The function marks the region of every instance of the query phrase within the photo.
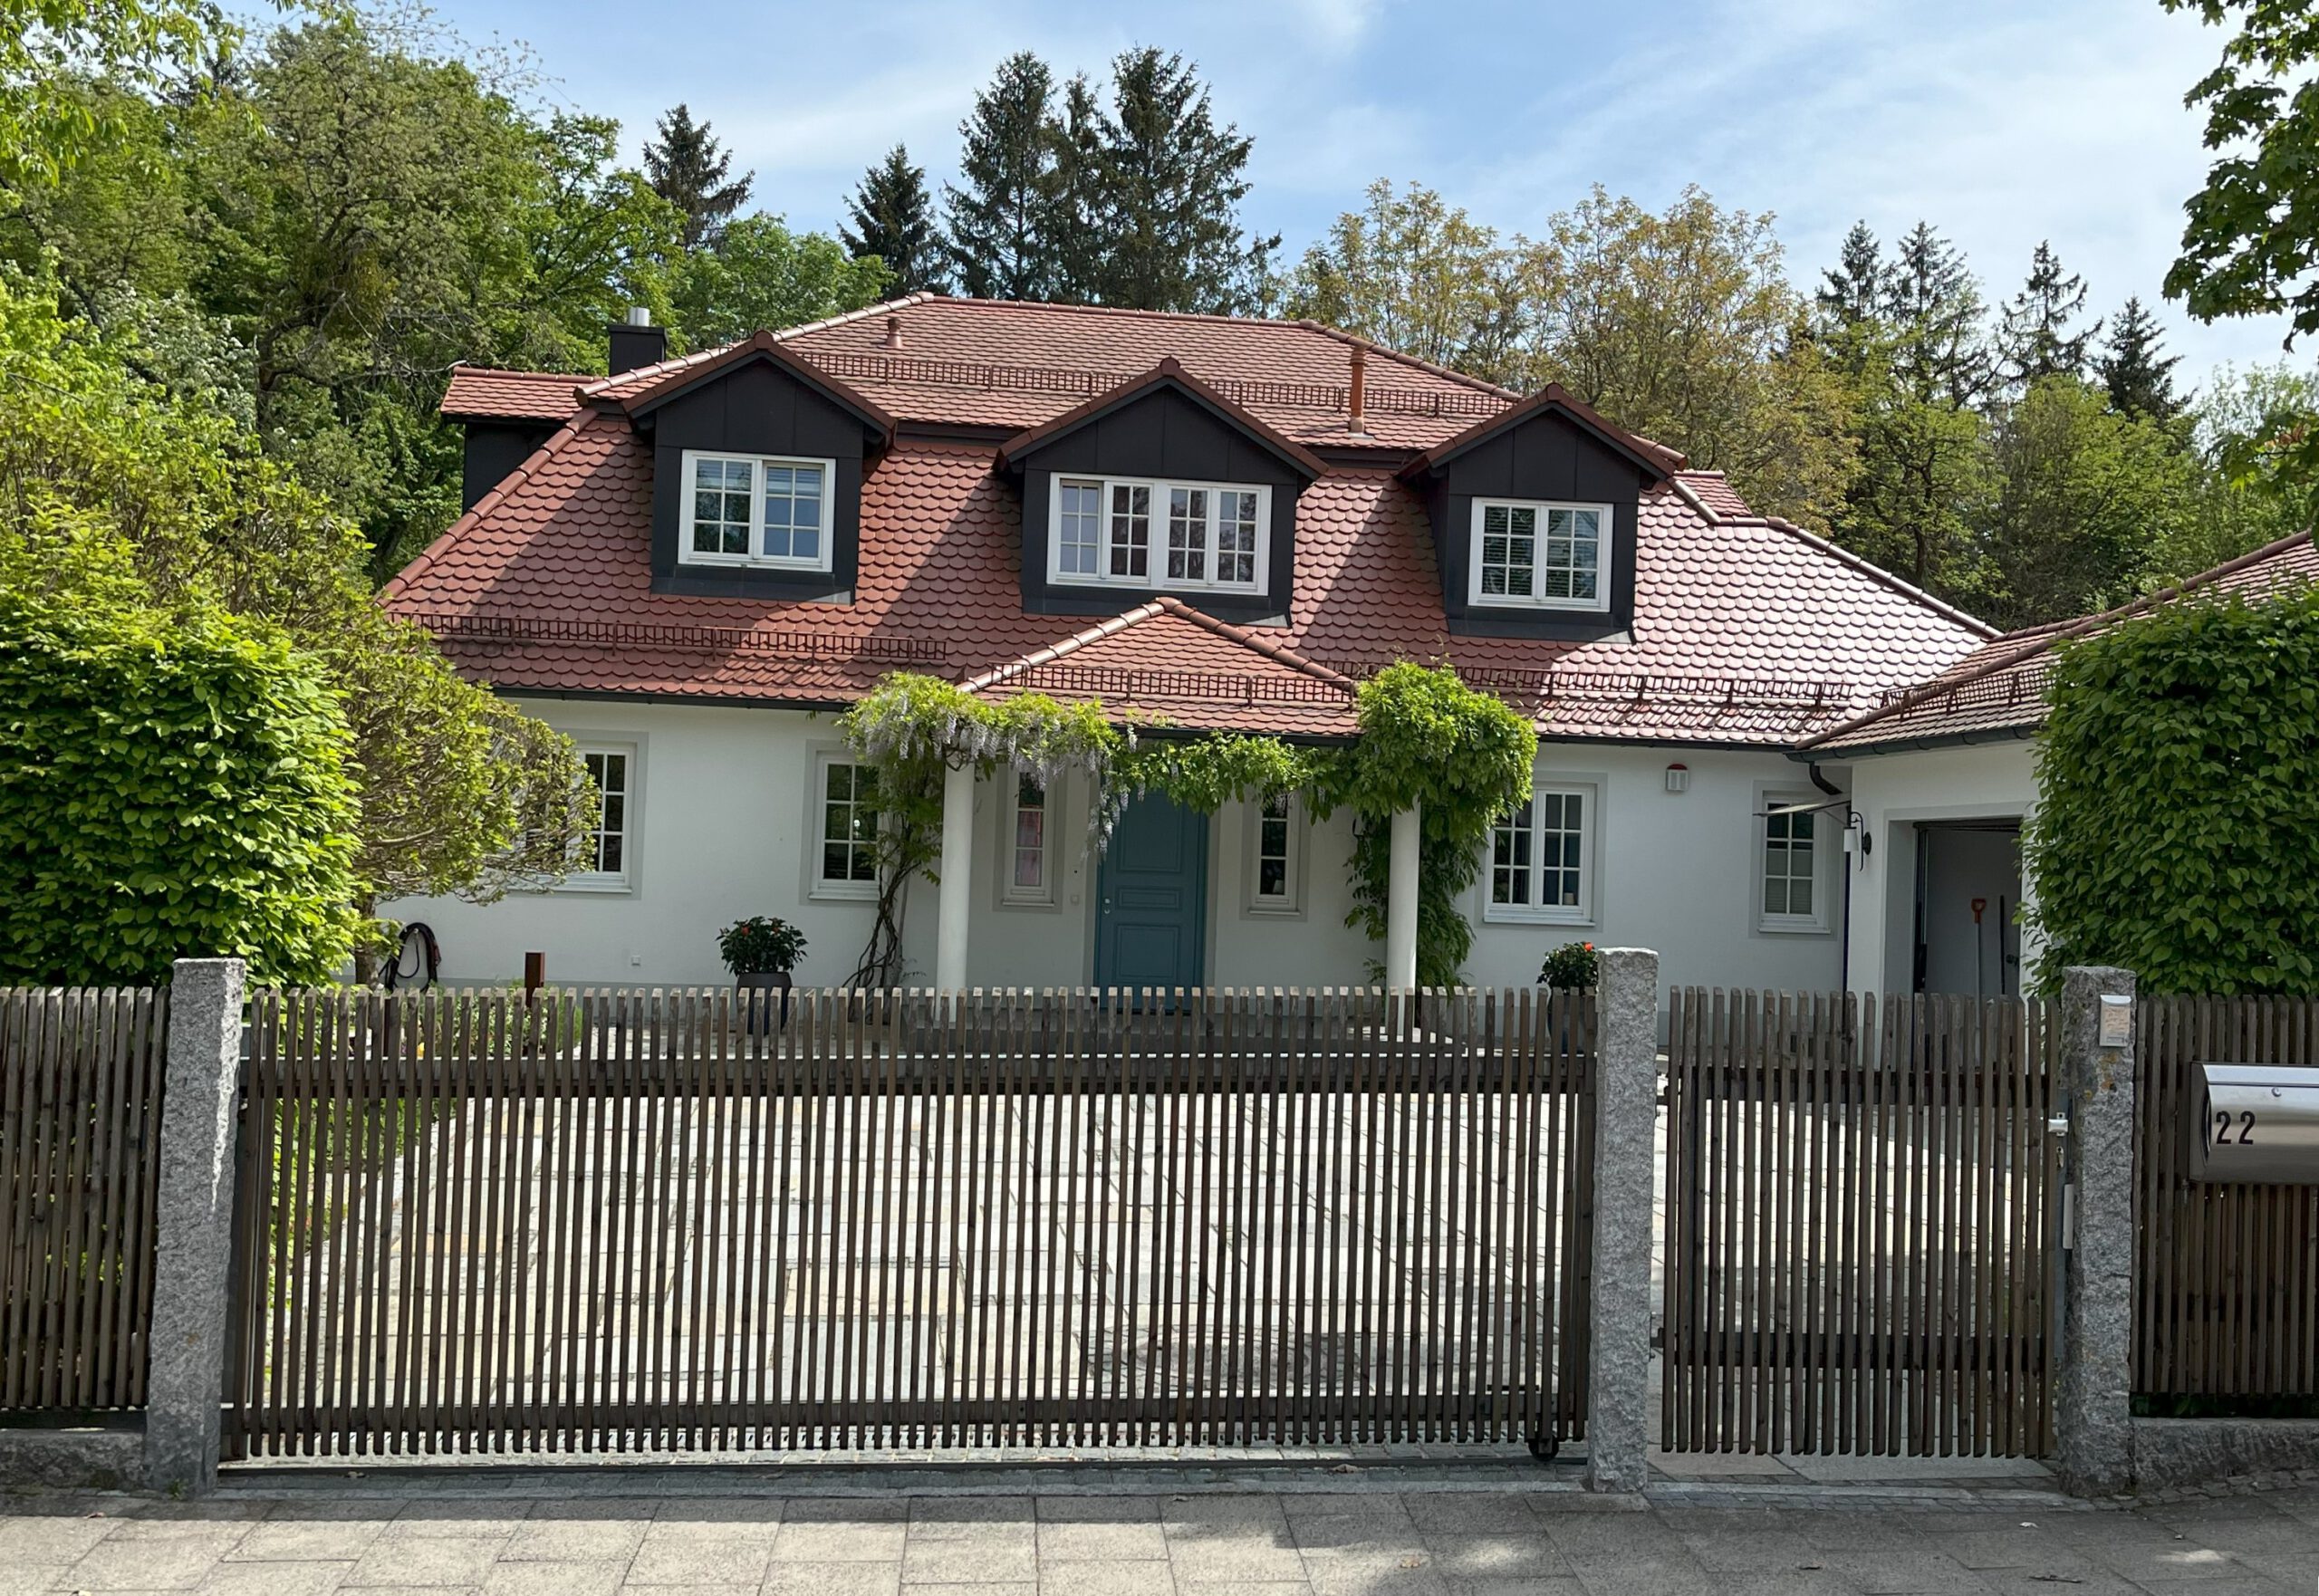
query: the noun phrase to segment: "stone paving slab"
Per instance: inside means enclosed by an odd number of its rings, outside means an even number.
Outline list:
[[[1063,1476],[1028,1490],[815,1495],[803,1482],[707,1472],[659,1491],[639,1490],[639,1476],[570,1476],[601,1489],[545,1491],[537,1470],[505,1479],[470,1474],[468,1485],[333,1476],[229,1480],[226,1495],[196,1503],[99,1495],[0,1496],[0,1593],[191,1591],[213,1596],[617,1596],[623,1592],[729,1592],[736,1596],[2319,1596],[2319,1481],[2177,1495],[2155,1502],[2090,1504],[2017,1488],[1669,1485],[1618,1505],[1545,1486],[1405,1489],[1389,1476],[1305,1481],[1314,1488],[1117,1492]]]

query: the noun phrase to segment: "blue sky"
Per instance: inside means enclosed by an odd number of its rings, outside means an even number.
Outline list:
[[[2207,159],[2182,91],[2217,59],[2221,35],[2145,0],[1627,0],[1625,4],[1474,4],[1417,0],[1186,0],[1125,7],[1059,0],[794,4],[794,0],[440,0],[442,19],[473,40],[523,40],[537,53],[557,100],[621,117],[631,155],[661,110],[685,100],[756,174],[756,202],[803,226],[829,228],[862,168],[900,139],[938,184],[956,160],[956,127],[998,58],[1033,48],[1062,72],[1101,68],[1122,46],[1150,42],[1198,60],[1224,116],[1255,137],[1249,223],[1283,233],[1292,258],[1376,177],[1422,180],[1502,231],[1533,230],[1597,181],[1657,208],[1694,182],[1727,206],[1775,212],[1794,278],[1813,282],[1855,216],[1889,239],[1924,216],[1963,245],[1993,299],[2014,292],[2037,241],[2049,237],[2106,314],[2132,292],[2152,303],[2179,238],[2181,201],[2201,182]],[[2197,328],[2161,305],[2184,374],[2278,354],[2283,322]]]

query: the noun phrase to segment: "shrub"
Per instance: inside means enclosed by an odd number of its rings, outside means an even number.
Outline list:
[[[2311,821],[2319,795],[2319,589],[2299,585],[2255,604],[2233,599],[2173,603],[2062,649],[2037,757],[2041,798],[2025,835],[2026,855],[2036,886],[2031,921],[2046,940],[2040,976],[2049,988],[2068,964],[2113,964],[2134,969],[2151,993],[2319,993],[2319,836]]]
[[[1550,950],[1544,959],[1537,984],[1561,990],[1592,988],[1597,984],[1599,959],[1593,944],[1590,942],[1569,942]]]
[[[797,928],[777,918],[762,916],[737,921],[718,934],[718,947],[721,957],[736,976],[752,973],[791,971],[806,948],[806,939]]]
[[[316,667],[264,626],[206,610],[163,619],[140,610],[42,601],[0,588],[0,979],[51,985],[162,982],[176,957],[241,957],[257,983],[301,985],[328,981],[348,957],[354,935],[356,803],[341,709]]]

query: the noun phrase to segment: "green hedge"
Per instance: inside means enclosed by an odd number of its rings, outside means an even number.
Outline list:
[[[2115,964],[2138,971],[2145,991],[2182,994],[2319,993],[2319,590],[2301,585],[2256,604],[2228,599],[2176,603],[2063,649],[2057,663],[2052,712],[2039,748],[2040,803],[2025,840],[2036,889],[2035,922],[2047,940],[2044,968],[2049,982],[2067,964]]]
[[[44,984],[146,983],[165,979],[176,957],[236,956],[249,960],[254,981],[300,985],[331,979],[348,956],[355,928],[355,800],[340,707],[313,664],[263,627],[212,611],[179,617],[43,601],[0,590],[0,980]]]

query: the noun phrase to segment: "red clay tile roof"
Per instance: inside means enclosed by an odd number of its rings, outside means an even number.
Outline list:
[[[1888,693],[1883,703],[1802,743],[1803,749],[1828,757],[1890,751],[1928,744],[2027,736],[2045,722],[2056,647],[2194,592],[2255,593],[2291,582],[2319,579],[2319,557],[2307,533],[2274,543],[2171,587],[2093,616],[2027,629],[1997,638],[1920,686]]]
[[[1275,639],[1213,618],[1172,596],[1162,597],[967,680],[967,690],[990,695],[1038,690],[1066,701],[1099,699],[1113,710],[1146,711],[1170,725],[1201,730],[1268,731],[1294,735],[1350,736],[1355,732],[1353,680],[1308,659]]]
[[[1172,386],[1242,429],[1310,480],[1325,473],[1326,466],[1310,452],[1190,374],[1172,357],[1165,357],[1149,372],[1100,394],[1046,422],[1015,435],[1000,446],[1000,457],[1010,466],[1017,464],[1025,454],[1060,437],[1154,389]]]
[[[456,366],[439,410],[447,418],[463,420],[533,420],[554,423],[567,418],[579,406],[578,389],[598,379],[583,375],[546,372],[519,372],[486,368]]]
[[[1077,628],[1021,609],[1018,500],[988,444],[903,436],[865,475],[859,579],[852,604],[656,594],[650,588],[650,455],[617,410],[583,409],[387,587],[389,606],[431,627],[460,667],[505,688],[820,704],[845,703],[899,666],[963,679],[1058,644]],[[1535,713],[1543,736],[1785,745],[1856,714],[1886,691],[1938,674],[1988,630],[1785,524],[1745,514],[1718,476],[1686,472],[1644,495],[1639,524],[1637,611],[1631,634],[1583,643],[1451,637],[1444,621],[1431,537],[1421,505],[1388,460],[1373,467],[1331,467],[1299,501],[1295,579],[1285,628],[1228,629],[1162,606],[1170,620],[1206,629],[1202,648],[1227,649],[1246,676],[1256,639],[1355,677],[1398,658],[1450,664]],[[1181,630],[1140,620],[1117,649]],[[1300,712],[1265,721],[1285,731],[1308,727]],[[1213,724],[1254,725],[1240,709]]]
[[[1427,450],[1404,467],[1405,476],[1439,467],[1502,429],[1540,414],[1558,411],[1660,477],[1683,468],[1689,463],[1683,454],[1616,427],[1555,383],[1551,384],[1524,401],[1483,419]]]
[[[1266,321],[917,295],[772,335],[782,343],[905,422],[982,425],[1020,431],[1043,425],[1173,357],[1195,378],[1298,445],[1426,448],[1515,405],[1520,396],[1307,322]],[[707,351],[611,378],[585,380],[591,399],[615,403],[673,372],[719,358],[722,351]],[[1364,402],[1366,436],[1347,431],[1351,356],[1355,346],[1371,352]],[[900,348],[887,346],[888,321],[899,322]]]

